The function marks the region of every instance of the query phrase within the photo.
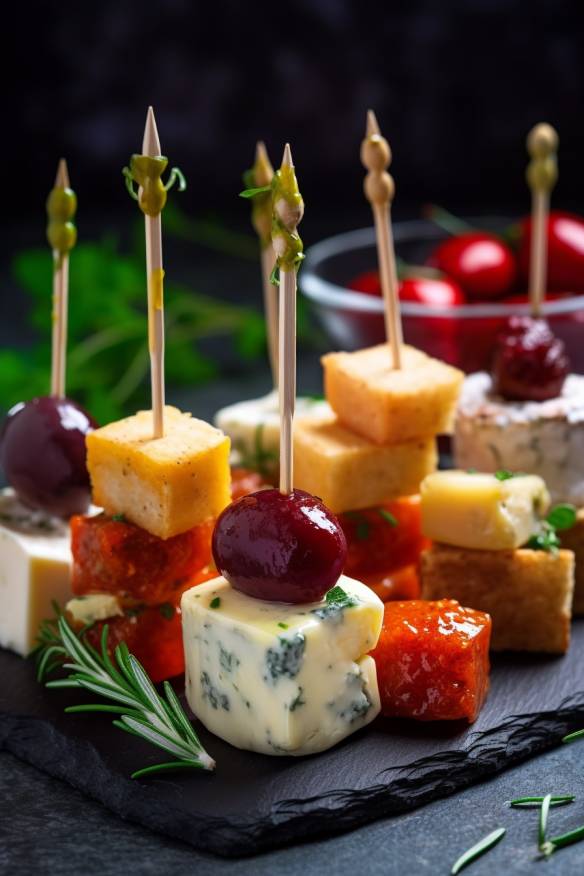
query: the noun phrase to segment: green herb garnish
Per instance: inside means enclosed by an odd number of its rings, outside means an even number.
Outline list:
[[[553,553],[556,553],[561,546],[561,541],[556,532],[571,528],[575,524],[577,512],[574,506],[566,504],[561,504],[552,508],[547,517],[540,525],[540,531],[530,538],[526,546],[534,550],[541,550]]]
[[[568,504],[558,504],[552,508],[547,517],[547,521],[549,525],[554,527],[558,531],[569,529],[575,525],[577,517],[577,511],[574,505]]]
[[[502,839],[506,832],[504,828],[499,828],[486,836],[476,844],[469,849],[462,855],[458,859],[454,864],[451,870],[451,876],[455,876],[464,868],[473,862],[479,857],[491,849]]]
[[[556,837],[553,837],[544,843],[541,850],[546,857],[548,857],[558,849],[575,843],[584,840],[584,825],[571,831]]]
[[[520,475],[505,469],[500,469],[502,470],[497,470],[494,474],[495,478],[500,481],[505,481],[516,477]]]
[[[126,522],[126,518],[124,514],[123,513],[120,513],[112,515],[111,520],[115,522]]]
[[[364,515],[359,512],[349,511],[345,513],[345,517],[354,522],[356,525],[355,533],[357,540],[361,541],[365,540],[369,537],[371,528],[370,523]]]
[[[541,805],[538,832],[538,842],[539,848],[541,851],[545,843],[547,823],[552,795],[548,793],[544,798]]]
[[[221,601],[220,597],[216,596],[211,601],[209,607],[212,609],[217,609],[221,606]]]
[[[509,802],[509,806],[516,808],[539,806],[541,806],[546,798],[543,796],[527,796],[525,797],[515,799]],[[565,805],[574,801],[575,796],[573,795],[550,796],[550,807]]]
[[[388,523],[393,527],[398,526],[398,520],[390,512],[383,508],[379,508],[378,511],[379,515]]]
[[[584,738],[584,729],[580,729],[582,730],[575,731],[567,735],[562,738],[562,743],[570,743],[577,740]]]
[[[56,621],[55,634],[50,643],[43,645],[39,662],[46,673],[57,657],[59,663],[66,659],[63,668],[71,672],[67,678],[49,681],[46,686],[55,689],[76,688],[91,692],[111,701],[114,705],[97,703],[72,706],[65,709],[66,713],[94,712],[113,713],[119,716],[112,722],[118,728],[143,739],[173,755],[175,760],[146,767],[133,772],[132,779],[168,770],[187,769],[214,769],[215,763],[203,748],[174,691],[166,680],[163,685],[164,697],[160,696],[140,663],[129,651],[126,644],[122,642],[116,647],[113,661],[108,654],[108,625],[103,626],[100,652],[70,628],[64,616],[60,615]]]
[[[273,191],[272,190],[272,186],[273,185],[269,184],[264,186],[247,188],[239,193],[239,197],[247,199],[255,197],[257,195]]]
[[[279,628],[286,630],[289,628],[289,625],[283,622],[279,622],[278,625]]]

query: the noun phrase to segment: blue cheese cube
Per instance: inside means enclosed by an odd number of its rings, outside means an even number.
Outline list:
[[[338,583],[347,596],[341,601],[295,605],[259,600],[233,589],[222,576],[188,590],[182,597],[183,636],[186,662],[186,696],[191,709],[209,730],[238,748],[274,755],[305,755],[325,750],[373,720],[381,712],[374,660],[366,654],[376,645],[383,621],[383,603],[367,586],[343,575]]]

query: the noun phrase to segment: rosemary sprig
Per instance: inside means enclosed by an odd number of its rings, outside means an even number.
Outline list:
[[[173,755],[175,760],[146,767],[132,773],[132,779],[172,769],[214,769],[215,763],[204,749],[170,684],[164,681],[164,697],[160,696],[140,663],[129,651],[125,642],[116,647],[113,661],[109,656],[107,644],[108,632],[107,624],[102,629],[100,652],[74,633],[63,614],[59,613],[57,620],[43,623],[39,637],[38,674],[40,679],[64,660],[63,668],[71,672],[67,678],[46,682],[48,688],[78,688],[91,691],[116,705],[92,704],[72,706],[65,709],[66,713],[93,712],[112,712],[119,716],[113,722],[116,727],[141,738]]]
[[[455,876],[464,868],[473,862],[479,857],[491,849],[502,839],[506,832],[505,828],[499,828],[486,836],[476,844],[462,854],[454,864],[451,870],[451,876]]]
[[[514,808],[523,808],[541,806],[546,798],[543,796],[526,796],[509,801],[509,805]],[[575,797],[574,795],[560,795],[558,796],[550,796],[550,807],[565,805],[574,801]]]

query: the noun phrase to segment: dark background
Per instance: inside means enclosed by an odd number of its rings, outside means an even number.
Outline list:
[[[376,3],[363,0],[297,0],[281,3],[184,0],[12,3],[13,25],[3,33],[3,52],[12,56],[3,121],[9,121],[11,161],[3,165],[17,217],[42,216],[45,195],[59,156],[65,154],[80,201],[79,224],[98,214],[125,217],[132,211],[119,174],[130,153],[140,146],[147,104],[155,107],[164,152],[187,173],[190,185],[182,203],[187,210],[227,211],[235,220],[247,211],[236,199],[242,169],[251,163],[255,141],[264,138],[274,161],[279,160],[284,141],[290,140],[307,208],[304,233],[310,243],[310,221],[316,216],[334,215],[336,231],[368,222],[358,151],[367,107],[373,107],[392,146],[397,189],[396,215],[415,212],[428,200],[470,212],[527,208],[525,136],[532,124],[545,119],[558,128],[560,136],[560,179],[554,201],[563,207],[578,206],[582,193],[584,142],[583,14],[580,0],[414,0]]]

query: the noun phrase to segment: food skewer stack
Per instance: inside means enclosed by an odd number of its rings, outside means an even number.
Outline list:
[[[231,438],[233,449],[232,463],[233,467],[234,495],[237,495],[239,481],[244,485],[250,482],[250,471],[256,473],[256,488],[263,483],[276,483],[278,478],[280,429],[278,390],[278,281],[274,267],[275,257],[272,241],[272,219],[274,195],[274,173],[264,142],[257,143],[254,166],[244,174],[244,182],[248,187],[241,195],[252,199],[252,223],[259,237],[261,260],[261,268],[268,349],[273,385],[272,391],[261,398],[237,402],[218,411],[214,419],[215,424]],[[295,402],[298,412],[307,417],[317,417],[327,409],[319,400],[308,397],[298,397]]]
[[[164,338],[161,215],[168,189],[176,178],[183,181],[179,170],[172,170],[166,187],[160,179],[169,161],[161,155],[154,114],[149,108],[144,136],[145,154],[131,156],[130,168],[125,170],[127,184],[145,216],[150,354],[152,365],[152,408],[95,430],[87,439],[87,461],[95,502],[105,510],[95,517],[77,516],[72,519],[73,591],[75,598],[66,607],[77,628],[93,623],[87,634],[89,641],[98,644],[104,621],[110,624],[110,649],[123,639],[155,682],[180,673],[184,669],[179,602],[183,589],[209,577],[211,521],[229,503],[229,440],[219,430],[164,403]]]
[[[75,245],[77,234],[73,221],[78,200],[70,185],[66,161],[60,160],[54,186],[47,199],[47,238],[53,255],[51,394],[17,404],[9,411],[0,433],[0,465],[10,486],[0,492],[0,565],[6,585],[0,604],[0,646],[10,648],[25,657],[35,647],[37,632],[42,621],[52,614],[52,604],[55,600],[62,605],[70,595],[71,557],[68,520],[72,514],[87,511],[90,501],[89,479],[85,463],[85,436],[96,425],[91,417],[74,402],[66,397],[66,367],[69,254]]]
[[[500,470],[520,471],[541,475],[554,503],[570,503],[581,509],[584,505],[584,479],[581,474],[581,462],[584,452],[584,376],[570,372],[570,364],[563,342],[555,335],[542,315],[542,306],[545,298],[547,269],[547,229],[550,193],[556,181],[558,136],[550,125],[538,124],[528,134],[527,147],[530,158],[526,177],[532,192],[532,241],[530,263],[529,292],[532,316],[512,317],[497,341],[491,374],[479,372],[466,377],[457,413],[454,442],[455,466],[490,473]],[[575,527],[561,533],[562,544],[576,552],[576,585],[573,611],[584,614],[584,511],[580,510]]]
[[[402,343],[399,305],[389,210],[395,183],[386,171],[391,154],[387,141],[382,136],[374,116],[370,111],[360,155],[368,171],[364,190],[373,207],[386,312],[387,343],[350,353],[330,353],[323,357],[325,396],[333,411],[312,421],[299,417],[295,431],[295,485],[319,495],[334,512],[341,514],[344,527],[358,562],[347,570],[352,574],[370,576],[377,586],[392,569],[388,550],[383,551],[385,529],[385,542],[402,515],[411,521],[419,511],[415,497],[423,478],[437,467],[436,436],[450,430],[463,375],[460,371]],[[415,565],[420,547],[419,522],[417,535],[405,549],[403,567]],[[416,596],[416,577],[409,576],[406,592],[398,591],[397,596]],[[386,598],[392,595],[392,584],[389,588],[380,587]],[[368,532],[381,547],[373,551]]]

